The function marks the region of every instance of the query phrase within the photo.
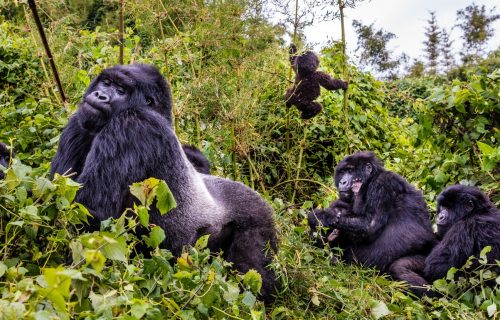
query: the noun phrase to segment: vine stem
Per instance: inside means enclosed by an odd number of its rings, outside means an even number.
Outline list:
[[[347,64],[346,47],[346,42],[344,16],[344,12],[345,4],[342,0],[338,0],[337,4],[338,4],[339,8],[341,25],[342,50],[343,70],[343,77],[348,84],[349,82],[349,69]],[[343,92],[343,105],[342,110],[343,108],[344,122],[344,130],[346,133],[349,129],[348,101],[349,91],[348,93],[349,87]],[[349,146],[346,147],[349,148]]]
[[[290,152],[290,108],[287,108],[286,117],[286,143],[287,165],[287,179],[290,180],[291,178],[291,168],[289,164],[291,163],[290,158],[291,157]],[[297,0],[295,2],[295,9],[294,28],[292,40],[292,44],[296,42],[297,31],[298,25],[298,12],[299,4]],[[288,78],[289,83],[292,76],[292,68],[294,67],[290,66]],[[291,187],[289,184],[288,189],[288,194],[290,197],[291,191]],[[293,195],[295,195],[295,191],[294,193]]]
[[[298,161],[296,174],[294,188],[291,200],[291,203],[294,203],[295,198],[298,185],[299,177],[301,169],[303,158],[303,153],[304,147],[306,143],[308,128],[306,124],[304,124],[304,133],[303,138],[300,143],[300,148]]]

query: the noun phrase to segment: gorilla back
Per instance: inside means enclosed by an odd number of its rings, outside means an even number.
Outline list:
[[[70,172],[75,174],[75,179],[83,185],[77,194],[76,201],[85,205],[95,217],[93,228],[97,228],[99,222],[110,217],[118,217],[126,207],[130,207],[134,201],[128,189],[130,184],[151,177],[166,180],[178,205],[167,216],[161,216],[155,207],[150,210],[150,222],[163,227],[167,237],[162,245],[170,250],[176,255],[180,255],[183,246],[193,244],[201,235],[210,234],[208,246],[214,251],[223,250],[226,258],[234,263],[235,268],[241,272],[245,272],[252,268],[261,273],[263,280],[262,295],[265,301],[270,302],[276,277],[267,267],[272,258],[266,247],[276,250],[274,226],[271,207],[254,191],[238,182],[198,173],[189,161],[172,128],[171,119],[171,99],[170,88],[159,72],[153,67],[145,65],[115,66],[103,71],[92,83],[84,96],[77,112],[71,119],[61,135],[58,151],[52,163],[51,174]]]

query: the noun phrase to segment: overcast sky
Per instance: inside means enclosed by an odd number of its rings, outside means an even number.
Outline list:
[[[374,0],[360,3],[355,9],[345,9],[347,46],[348,50],[352,52],[357,47],[357,37],[352,26],[352,20],[358,20],[367,25],[373,23],[376,29],[382,29],[393,33],[398,37],[389,42],[389,47],[397,53],[405,52],[412,58],[422,58],[425,27],[430,16],[429,11],[435,11],[439,27],[446,28],[449,32],[456,23],[456,10],[463,9],[474,1],[458,0]],[[336,40],[340,39],[340,22],[336,21],[317,23],[305,29],[307,40],[317,50],[330,39]],[[488,48],[492,49],[500,47],[500,21],[498,20],[494,23],[495,35],[488,43]],[[496,6],[495,13],[499,13],[500,0],[477,0],[473,3],[480,5],[485,5],[488,10]],[[455,52],[459,51],[462,44],[460,40],[461,32],[456,27],[451,33],[451,37],[454,41],[453,47]]]

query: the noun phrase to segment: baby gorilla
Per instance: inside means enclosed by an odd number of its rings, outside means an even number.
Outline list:
[[[322,105],[314,100],[320,96],[320,85],[328,90],[347,89],[347,83],[339,79],[335,79],[323,72],[317,70],[319,64],[319,60],[316,54],[310,50],[300,55],[296,55],[298,49],[292,43],[289,50],[290,56],[290,62],[296,74],[294,85],[288,89],[285,96],[287,109],[294,104],[301,112],[301,119],[310,119],[322,111]]]

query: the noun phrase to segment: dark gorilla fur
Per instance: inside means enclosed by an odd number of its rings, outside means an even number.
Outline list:
[[[233,263],[235,268],[241,272],[245,272],[252,268],[258,271],[263,278],[262,297],[266,302],[271,302],[275,284],[275,275],[268,267],[271,260],[271,253],[269,249],[276,250],[274,225],[271,207],[254,191],[240,183],[197,172],[187,158],[172,128],[171,113],[172,106],[170,88],[161,74],[153,66],[136,64],[128,66],[117,66],[104,70],[91,84],[85,93],[77,111],[63,131],[57,153],[52,161],[51,174],[74,173],[74,179],[82,184],[75,201],[84,204],[96,218],[91,227],[98,229],[99,222],[110,217],[117,217],[134,202],[128,186],[133,183],[151,177],[166,180],[177,202],[177,207],[162,217],[156,208],[150,210],[150,222],[163,228],[167,236],[162,246],[172,251],[175,256],[181,255],[183,246],[192,244],[202,235],[210,234],[208,246],[214,252],[222,250],[225,258]]]
[[[183,150],[187,157],[187,158],[198,172],[205,174],[210,174],[210,168],[211,166],[209,161],[201,151],[197,148],[193,146],[189,145],[182,145]]]
[[[11,151],[8,149],[7,145],[1,142],[0,143],[0,165],[4,167],[5,168],[7,168],[9,165],[11,157]],[[4,178],[4,174],[3,170],[0,169],[0,179],[2,179]],[[13,157],[15,155],[13,154],[12,154]]]
[[[500,212],[484,193],[477,188],[461,185],[457,185],[446,188],[437,198],[437,216],[438,236],[442,239],[425,259],[423,264],[407,266],[407,271],[414,280],[414,285],[422,286],[437,279],[444,278],[451,267],[461,268],[471,256],[479,257],[482,249],[487,246],[491,246],[491,250],[487,255],[488,263],[495,263],[495,260],[500,260]],[[476,260],[473,264],[472,269],[480,267]],[[500,268],[496,267],[494,271],[499,272]]]
[[[421,192],[418,191],[403,178],[395,173],[384,169],[382,164],[373,152],[358,152],[343,159],[337,166],[335,170],[335,183],[338,190],[340,199],[324,210],[315,210],[309,214],[309,224],[314,230],[318,225],[333,229],[336,233],[334,241],[329,241],[330,233],[320,230],[324,239],[328,242],[343,249],[342,258],[349,263],[359,263],[366,266],[373,266],[382,272],[389,273],[394,279],[407,281],[406,273],[396,267],[398,259],[411,256],[417,258],[409,262],[419,263],[418,257],[428,254],[435,242],[427,208]]]
[[[322,111],[322,105],[314,100],[320,96],[320,85],[328,90],[347,89],[347,83],[339,79],[336,79],[323,72],[317,70],[319,64],[319,60],[316,54],[312,51],[308,51],[300,55],[296,55],[298,49],[292,43],[289,50],[290,56],[290,62],[296,74],[294,85],[288,89],[285,96],[287,109],[294,104],[301,112],[302,119],[310,119]]]
[[[460,185],[455,185],[444,190],[437,198],[438,234],[442,239],[425,260],[424,275],[430,281],[444,277],[451,267],[461,267],[472,254],[478,257],[482,249],[486,246],[491,246],[491,251],[487,256],[489,262],[494,262],[494,259],[500,260],[500,212],[484,193],[477,188]]]

